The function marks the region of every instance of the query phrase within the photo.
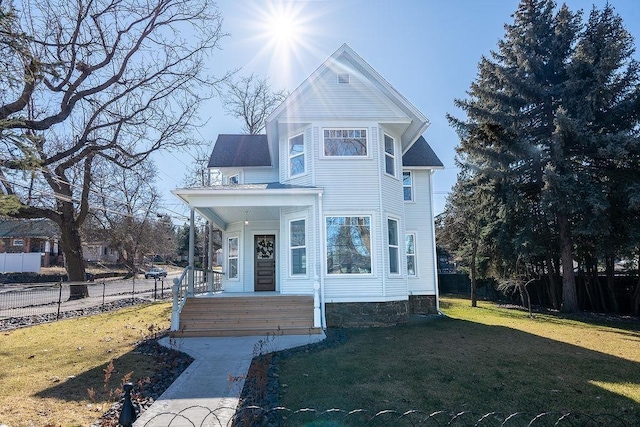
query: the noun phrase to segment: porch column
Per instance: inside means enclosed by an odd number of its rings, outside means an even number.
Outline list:
[[[325,221],[323,215],[323,204],[322,193],[319,193],[317,198],[318,202],[318,213],[319,235],[319,246],[320,250],[319,259],[320,270],[319,274],[320,286],[320,306],[321,322],[322,328],[326,330],[326,320],[325,297],[325,281],[326,267],[325,231]]]
[[[189,265],[188,276],[188,288],[187,295],[193,295],[194,291],[194,267],[195,245],[195,209],[190,207],[190,219],[189,242],[189,257],[188,261]]]
[[[208,253],[207,264],[208,268],[207,275],[207,281],[208,291],[211,295],[213,292],[213,227],[211,222],[209,220],[208,225],[208,249],[207,247]]]

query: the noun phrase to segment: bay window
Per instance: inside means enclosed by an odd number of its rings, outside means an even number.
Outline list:
[[[327,248],[327,274],[372,274],[371,244],[371,216],[336,216],[326,218]]]

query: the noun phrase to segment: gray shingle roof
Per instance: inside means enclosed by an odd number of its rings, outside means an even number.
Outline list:
[[[212,168],[229,167],[248,167],[271,166],[271,160],[268,145],[267,136],[262,134],[258,135],[220,134],[217,139],[213,149],[209,160],[208,167]]]
[[[52,221],[48,219],[21,220],[19,219],[7,219],[5,220],[0,220],[0,238],[53,238],[61,236],[58,226]]]
[[[420,136],[407,152],[403,156],[403,166],[408,167],[412,166],[417,167],[443,167],[443,164],[429,145],[422,135]]]

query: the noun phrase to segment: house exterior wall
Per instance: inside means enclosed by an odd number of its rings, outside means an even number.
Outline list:
[[[419,295],[435,295],[437,287],[437,274],[435,267],[433,218],[431,186],[431,170],[414,170],[412,172],[414,200],[405,202],[406,233],[416,233],[416,276],[408,277],[408,289],[410,294]]]

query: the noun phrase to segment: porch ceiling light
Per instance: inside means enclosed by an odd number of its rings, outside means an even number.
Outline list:
[[[248,216],[248,211],[245,211],[245,218],[244,225],[249,225],[248,217],[247,214]]]

